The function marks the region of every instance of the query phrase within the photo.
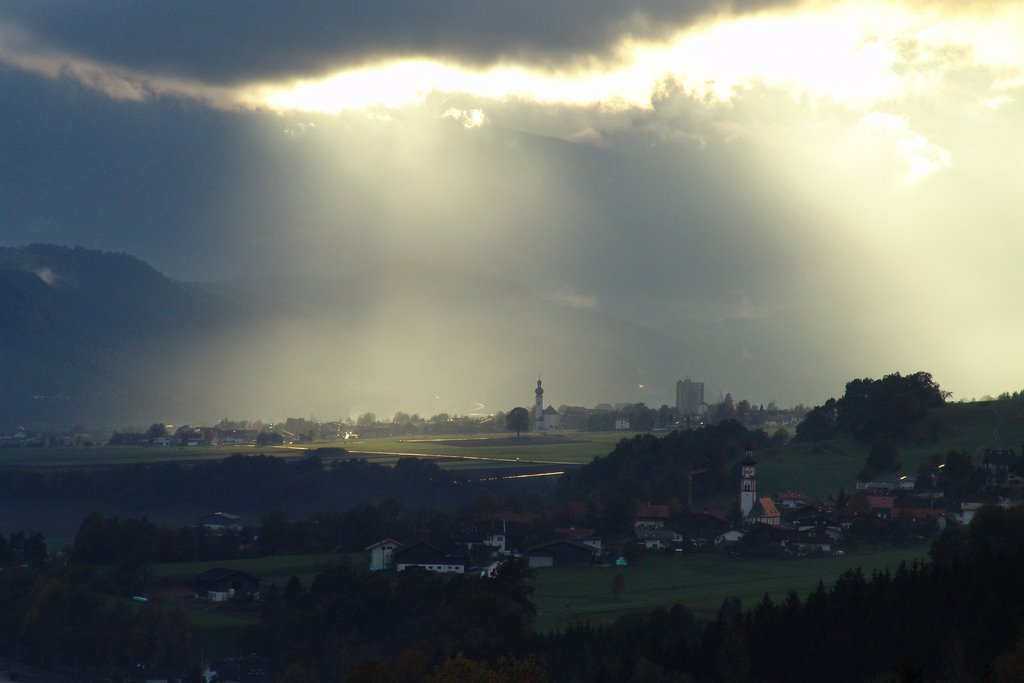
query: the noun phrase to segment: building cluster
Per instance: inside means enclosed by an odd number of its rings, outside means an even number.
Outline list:
[[[489,572],[505,557],[525,557],[531,567],[578,566],[597,564],[627,564],[637,551],[679,553],[745,549],[775,555],[842,554],[852,540],[870,530],[880,542],[878,535],[899,529],[924,537],[950,525],[967,524],[984,504],[1019,505],[1024,487],[1024,478],[1011,474],[1019,462],[1012,451],[988,451],[984,467],[990,483],[1009,497],[996,500],[949,501],[938,491],[924,488],[912,477],[857,484],[850,495],[841,494],[838,499],[812,500],[802,492],[787,490],[761,496],[757,488],[756,461],[749,451],[742,461],[737,503],[733,512],[717,509],[691,510],[665,504],[646,503],[635,506],[630,534],[608,533],[586,523],[600,516],[600,506],[592,502],[574,502],[540,513],[502,513],[473,520],[471,529],[440,545],[418,540],[406,544],[389,537],[367,547],[370,570],[404,570],[412,566],[443,573]]]
[[[448,573],[478,572],[489,575],[503,559],[511,557],[526,557],[531,567],[572,566],[592,565],[606,555],[607,547],[594,528],[565,525],[574,518],[572,505],[564,509],[541,513],[502,513],[477,519],[468,530],[454,537],[443,547],[420,540],[405,544],[393,539],[383,539],[367,547],[370,571],[390,569],[402,571],[411,567],[420,567],[429,571]],[[583,516],[583,511],[577,509],[578,516]]]
[[[646,431],[676,429],[695,429],[708,423],[733,418],[748,428],[761,428],[772,431],[784,428],[794,428],[803,417],[803,410],[780,409],[771,403],[768,408],[750,405],[746,400],[733,407],[728,397],[721,403],[712,405],[705,402],[705,384],[688,378],[677,381],[675,406],[650,407],[642,403],[605,403],[590,407],[562,405],[556,410],[551,403],[544,407],[544,392],[539,379],[535,393],[534,408],[531,415],[535,430],[541,432],[559,429],[600,431],[611,430]]]
[[[41,432],[23,427],[18,427],[7,432],[0,432],[0,448],[27,448],[50,447],[87,447],[103,443],[106,435],[97,432],[86,431],[79,427],[72,430],[60,432]]]
[[[712,510],[695,511],[675,510],[670,505],[645,503],[635,506],[630,534],[609,533],[585,524],[600,512],[600,505],[592,502],[572,502],[541,513],[501,513],[476,519],[469,530],[454,537],[447,544],[433,544],[420,540],[404,543],[392,538],[383,539],[367,547],[370,569],[374,571],[391,569],[402,571],[413,566],[440,573],[490,572],[505,557],[525,557],[531,567],[576,566],[613,563],[628,564],[638,551],[688,551],[711,550],[738,542],[743,538],[744,528],[756,525],[782,528],[780,508],[797,513],[802,523],[788,530],[788,546],[804,552],[811,548],[828,553],[841,537],[840,523],[816,510],[809,512],[806,496],[788,491],[772,498],[756,498],[755,462],[749,453],[744,461],[744,477],[741,485],[740,504],[744,511],[742,523],[729,519],[727,512]]]
[[[154,424],[148,430],[131,429],[106,433],[77,429],[64,433],[39,433],[20,427],[8,433],[0,433],[0,447],[81,446],[101,445],[171,447],[252,446],[346,440],[359,437],[370,438],[430,434],[493,433],[507,431],[500,414],[455,416],[442,413],[428,418],[397,413],[393,421],[380,421],[370,412],[355,420],[318,421],[295,418],[276,424],[223,420],[215,426],[167,426],[166,431],[153,431]],[[802,411],[778,409],[772,404],[766,409],[741,402],[737,409],[719,416],[705,400],[705,384],[688,378],[677,382],[675,406],[650,407],[642,403],[600,403],[590,407],[554,404],[545,400],[545,391],[539,378],[534,391],[533,409],[529,410],[530,429],[539,432],[583,430],[594,431],[646,431],[695,428],[726,417],[740,421],[745,427],[772,430],[795,426],[803,417]]]

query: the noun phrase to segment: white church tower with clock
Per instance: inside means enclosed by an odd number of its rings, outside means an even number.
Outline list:
[[[740,495],[739,506],[745,520],[748,517],[753,509],[756,498],[756,479],[755,472],[756,462],[752,455],[752,451],[748,450],[741,464],[741,472]]]

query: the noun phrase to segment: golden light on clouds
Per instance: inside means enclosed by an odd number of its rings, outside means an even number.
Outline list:
[[[253,103],[281,110],[337,114],[346,111],[378,107],[397,108],[422,104],[432,93],[462,94],[493,101],[517,99],[544,105],[603,106],[618,109],[629,107],[649,107],[652,93],[650,80],[634,65],[620,70],[556,73],[540,72],[517,66],[503,66],[480,70],[473,70],[432,60],[402,60],[339,73],[321,79],[300,81],[292,84],[264,86],[252,90]]]
[[[727,103],[741,89],[756,84],[780,88],[799,98],[826,98],[858,109],[934,88],[949,70],[978,65],[994,71],[997,88],[1019,87],[1024,70],[1024,13],[1012,8],[975,18],[893,3],[858,3],[717,20],[690,28],[664,44],[625,39],[614,52],[614,58],[560,71],[547,71],[513,64],[478,69],[427,59],[393,61],[292,83],[261,86],[251,93],[256,102],[274,109],[333,113],[371,107],[399,107],[420,104],[433,93],[460,94],[493,101],[523,100],[543,105],[649,109],[670,82],[701,99]]]
[[[137,100],[160,95],[190,97],[218,107],[253,107],[284,111],[328,113],[373,109],[395,109],[420,105],[433,95],[459,95],[474,99],[474,106],[511,101],[531,103],[544,107],[593,107],[604,111],[651,110],[661,96],[679,91],[710,104],[727,104],[747,87],[768,86],[810,102],[826,99],[866,113],[878,104],[933,91],[951,74],[968,69],[984,70],[990,82],[980,106],[997,108],[1012,100],[1012,93],[1024,86],[1024,4],[991,5],[976,13],[970,5],[878,1],[803,5],[737,17],[725,15],[689,27],[664,42],[649,41],[640,36],[625,37],[606,59],[590,58],[547,69],[507,62],[484,68],[469,67],[445,58],[384,59],[378,63],[289,81],[219,85],[155,75],[36,49],[30,36],[8,26],[0,26],[0,60],[50,77],[69,76],[116,99]]]
[[[892,70],[897,57],[888,41],[873,29],[884,22],[893,30],[899,30],[898,18],[880,9],[838,7],[825,11],[760,16],[713,24],[684,35],[661,56],[665,65],[688,91],[728,99],[740,88],[756,83],[783,88],[801,96],[826,97],[850,104],[892,96],[900,91],[900,79]]]

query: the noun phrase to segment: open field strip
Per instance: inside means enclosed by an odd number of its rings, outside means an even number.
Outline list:
[[[633,434],[580,432],[544,440],[527,437],[517,440],[501,434],[468,437],[464,435],[432,437],[428,439],[395,437],[274,446],[230,445],[188,447],[120,446],[0,448],[0,467],[39,469],[85,468],[148,463],[189,463],[223,459],[235,454],[252,455],[266,455],[289,459],[303,457],[307,452],[321,448],[343,448],[354,456],[387,455],[394,459],[400,456],[455,458],[513,462],[518,458],[542,464],[562,463],[571,464],[589,463],[594,457],[606,455],[621,438],[631,438]]]
[[[577,465],[581,463],[569,461],[546,460],[523,458],[493,457],[474,455],[461,455],[457,454],[445,455],[439,455],[426,453],[404,452],[374,451],[363,451],[349,451],[353,455],[376,455],[406,457],[434,458],[446,460],[481,461],[493,463],[561,465]]]
[[[0,467],[11,467],[35,469],[49,469],[102,467],[140,463],[188,462],[223,459],[235,453],[253,454],[268,450],[235,445],[233,446],[182,447],[108,446],[33,448],[20,448],[0,449]]]
[[[623,567],[609,566],[569,568],[544,568],[535,570],[534,587],[534,602],[537,608],[536,630],[543,632],[556,630],[578,621],[608,623],[625,614],[682,604],[702,618],[713,618],[725,598],[738,596],[744,608],[752,608],[767,593],[778,603],[793,589],[802,599],[822,581],[827,588],[845,571],[859,567],[869,576],[872,572],[896,569],[900,563],[926,559],[927,547],[919,547],[857,552],[838,557],[811,557],[776,560],[739,558],[719,553],[696,553],[676,557],[663,555],[649,556],[635,566]],[[625,590],[616,598],[611,590],[612,577],[620,571],[625,575]]]
[[[631,438],[634,434],[610,433],[581,433],[568,433],[563,441],[531,443],[531,439],[514,440],[505,436],[464,438],[401,439],[395,438],[361,440],[357,443],[350,441],[343,446],[351,455],[378,455],[430,457],[440,457],[469,460],[474,459],[495,462],[517,462],[521,463],[579,465],[589,463],[593,458],[607,455],[622,438]],[[488,441],[502,445],[490,445]]]

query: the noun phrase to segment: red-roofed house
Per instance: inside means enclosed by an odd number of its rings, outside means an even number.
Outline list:
[[[891,519],[893,515],[895,497],[891,496],[877,495],[872,495],[862,492],[858,492],[850,501],[844,510],[844,514],[848,516],[870,515],[884,519]]]
[[[776,506],[774,501],[769,497],[762,497],[757,500],[746,520],[749,524],[764,524],[770,526],[781,526],[781,514]]]
[[[897,499],[893,502],[893,513],[896,518],[908,518],[916,520],[933,519],[945,515],[945,505],[936,505],[936,501],[926,498],[911,496],[905,496]]]
[[[668,520],[670,515],[668,505],[653,505],[649,504],[638,505],[634,515],[634,529],[659,529],[664,527]]]
[[[774,498],[777,506],[784,508],[796,508],[807,504],[807,498],[806,494],[790,491],[783,491],[775,494]]]

